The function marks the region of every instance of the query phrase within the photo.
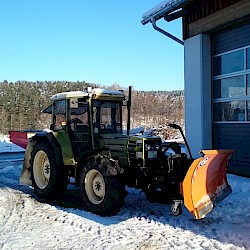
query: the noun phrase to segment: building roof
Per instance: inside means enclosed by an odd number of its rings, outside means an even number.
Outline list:
[[[174,11],[182,7],[182,5],[188,2],[190,0],[165,0],[163,1],[148,11],[144,13],[142,17],[142,21],[141,21],[143,25],[148,24],[146,23],[151,22],[152,19],[157,20]]]

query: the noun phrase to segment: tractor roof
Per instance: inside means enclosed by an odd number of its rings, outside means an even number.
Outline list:
[[[86,92],[82,91],[72,91],[68,92],[64,92],[58,93],[52,96],[51,99],[52,101],[66,99],[74,97],[86,97],[84,96],[88,97],[90,95]]]
[[[119,100],[123,100],[125,95],[124,94],[122,91],[111,90],[107,90],[98,88],[93,88],[95,89],[88,89],[88,91],[76,91],[64,92],[53,95],[51,98],[52,101],[65,99],[74,98],[91,97],[94,99],[104,99],[109,100],[109,99],[113,100],[114,99]]]

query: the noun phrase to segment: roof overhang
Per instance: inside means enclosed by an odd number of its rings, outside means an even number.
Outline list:
[[[162,18],[164,18],[169,14],[183,7],[189,0],[167,0],[163,1],[148,11],[143,14],[141,23],[144,25],[148,23],[149,22],[156,21]]]
[[[143,14],[141,23],[144,25],[150,22],[151,22],[154,29],[166,36],[177,42],[182,45],[184,45],[184,42],[180,39],[176,37],[162,29],[157,26],[155,22],[162,18],[164,18],[167,22],[172,21],[185,15],[185,13],[183,10],[179,10],[187,3],[191,0],[165,0],[160,3],[153,8]]]

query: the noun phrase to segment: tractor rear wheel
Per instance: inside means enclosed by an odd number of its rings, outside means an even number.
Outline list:
[[[82,195],[83,203],[86,210],[99,215],[104,216],[108,216],[116,214],[120,209],[124,202],[124,193],[125,187],[122,183],[121,178],[119,174],[114,174],[114,167],[110,159],[104,158],[99,155],[89,157],[86,163],[82,168],[80,175],[80,187]],[[112,175],[109,173],[113,173]]]
[[[51,148],[48,144],[42,142],[38,142],[35,146],[31,154],[31,176],[35,194],[40,198],[49,199],[55,199],[59,198],[63,195],[66,190],[67,184],[67,177],[63,170],[63,164],[56,163],[55,157],[53,152]]]

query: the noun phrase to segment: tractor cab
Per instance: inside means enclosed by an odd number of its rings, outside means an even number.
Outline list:
[[[125,97],[122,91],[118,91],[98,89],[88,89],[88,92],[82,91],[66,92],[53,95],[51,99],[52,103],[49,107],[43,110],[44,113],[51,113],[51,122],[50,129],[55,132],[60,133],[67,133],[70,139],[76,162],[79,160],[83,152],[100,147],[99,140],[102,134],[122,134],[122,105]]]

